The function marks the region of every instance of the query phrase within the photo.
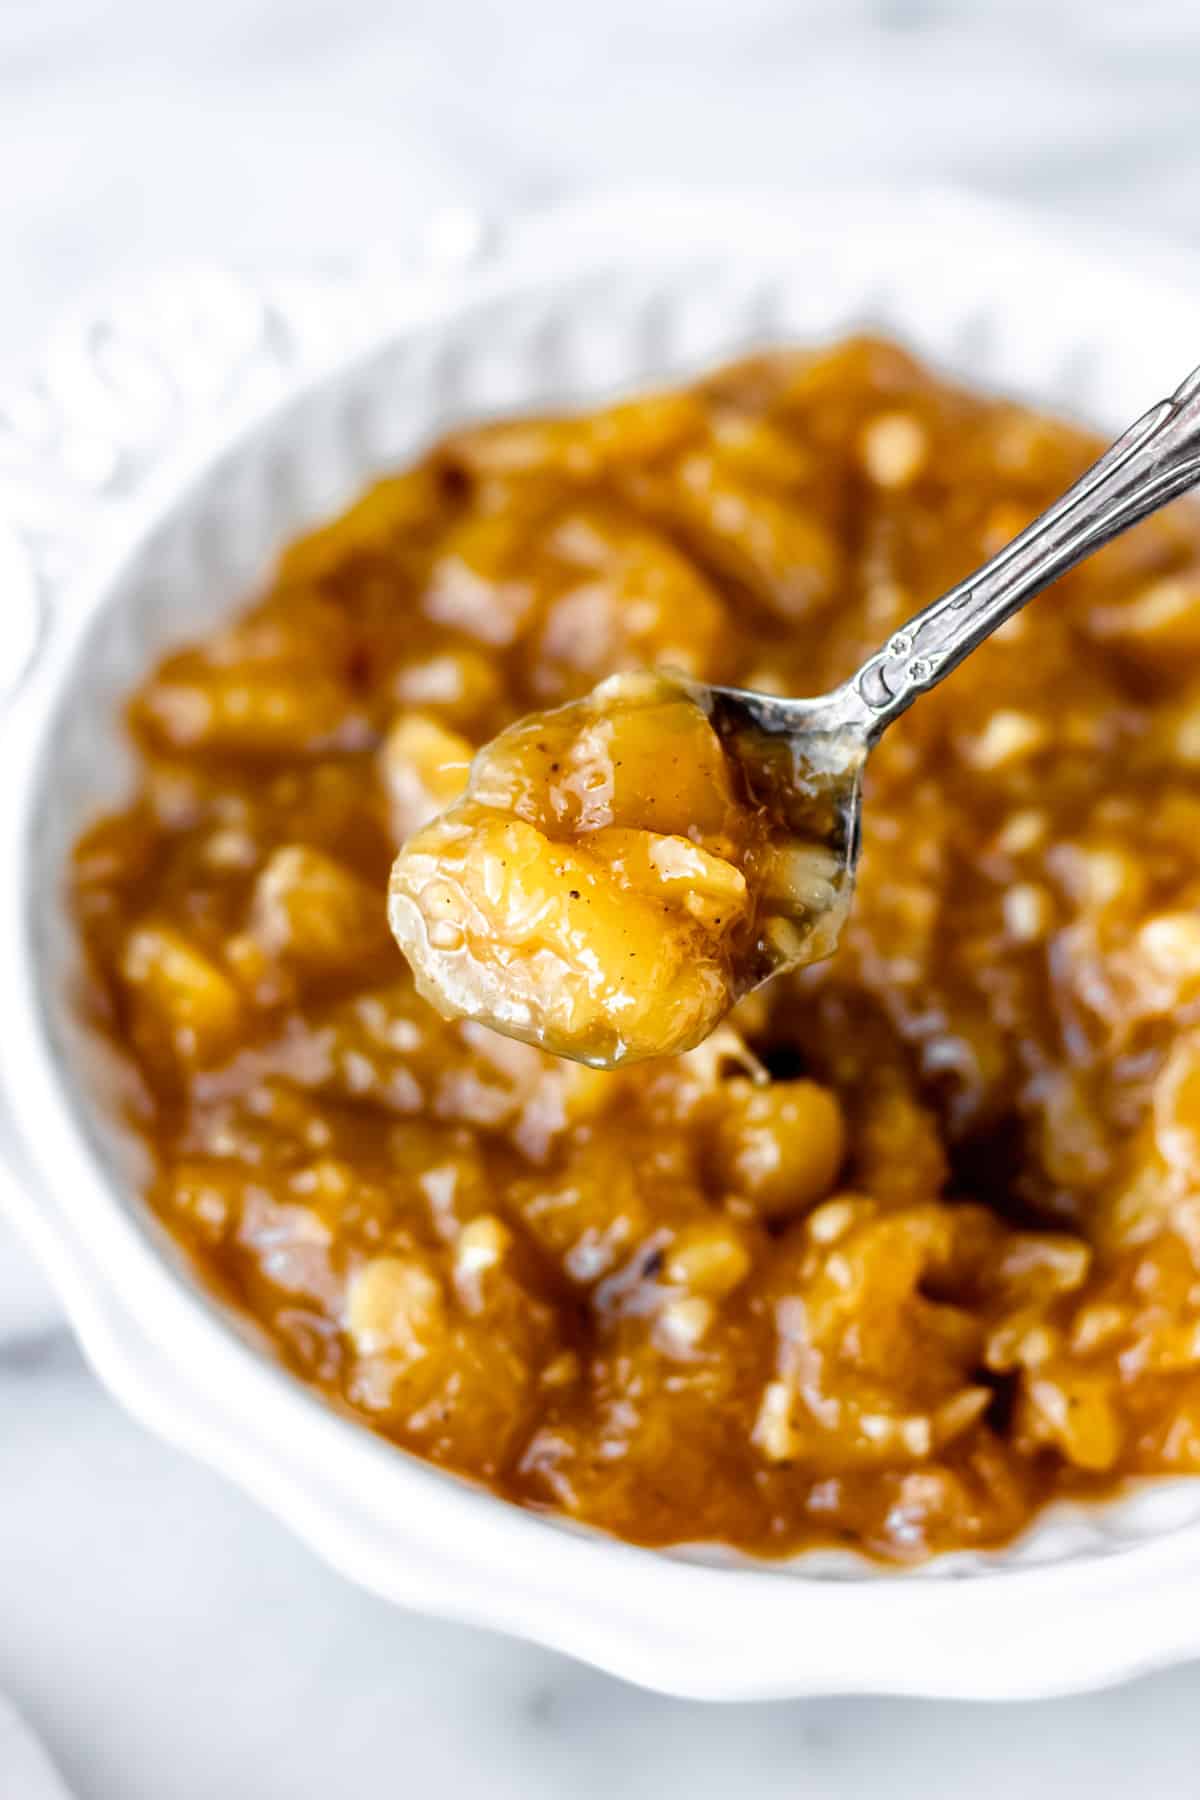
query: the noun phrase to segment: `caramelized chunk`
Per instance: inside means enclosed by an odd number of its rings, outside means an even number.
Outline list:
[[[385,922],[375,890],[359,876],[319,850],[302,845],[288,845],[271,853],[256,880],[251,909],[251,933],[269,955],[303,972],[323,974],[351,968],[377,955],[386,942]]]

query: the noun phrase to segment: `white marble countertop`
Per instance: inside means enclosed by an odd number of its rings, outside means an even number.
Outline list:
[[[209,0],[195,8],[137,0],[5,0],[0,10],[0,215],[7,273],[0,285],[0,366],[16,368],[35,353],[49,316],[89,283],[199,255],[291,263],[401,242],[446,203],[501,209],[595,184],[699,177],[948,181],[1200,241],[1200,10],[1192,0],[716,0],[612,0],[586,11],[541,0],[444,0],[435,8],[377,0]],[[1195,1796],[1200,1733],[1197,1670],[1181,1669],[1100,1697],[1005,1708],[865,1700],[710,1709],[640,1694],[541,1651],[401,1614],[349,1587],[222,1481],[150,1438],[119,1412],[87,1371],[37,1270],[0,1223],[0,1685],[24,1708],[80,1800],[302,1800],[420,1790],[492,1800],[619,1791],[630,1800],[686,1786],[692,1800],[736,1791],[762,1799],[947,1793]]]

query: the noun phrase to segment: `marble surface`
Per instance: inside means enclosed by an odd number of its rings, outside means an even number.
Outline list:
[[[1193,123],[1200,70],[1200,11],[1191,0],[719,0],[616,0],[585,10],[538,1],[206,0],[202,7],[160,6],[153,0],[4,0],[0,8],[0,215],[6,274],[0,285],[0,368],[18,369],[35,354],[49,316],[93,282],[199,255],[294,263],[417,241],[432,210],[453,203],[499,210],[598,184],[687,177],[936,180],[1200,241],[1200,138]],[[79,1800],[294,1800],[426,1790],[462,1797],[661,1794],[842,1797],[958,1793],[1194,1796],[1200,1737],[1200,1674],[1184,1668],[1102,1696],[1012,1708],[853,1700],[709,1709],[641,1694],[540,1651],[401,1614],[349,1587],[224,1482],[150,1438],[119,1411],[87,1371],[35,1266],[0,1222],[0,1682],[34,1724]]]

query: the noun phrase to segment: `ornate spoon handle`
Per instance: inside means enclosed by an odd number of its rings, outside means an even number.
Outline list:
[[[1200,373],[1197,369],[1175,393],[1145,414],[1053,505],[983,567],[911,619],[850,679],[842,693],[853,694],[866,712],[860,721],[872,741],[922,694],[936,685],[988,636],[1052,581],[1121,533],[1200,481]]]

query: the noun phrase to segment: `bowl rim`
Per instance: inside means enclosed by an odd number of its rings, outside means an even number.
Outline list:
[[[347,1574],[378,1593],[417,1608],[526,1636],[646,1686],[698,1697],[739,1698],[864,1691],[964,1697],[1025,1697],[1097,1686],[1200,1651],[1189,1577],[1200,1565],[1198,1525],[1048,1565],[971,1568],[956,1579],[944,1558],[935,1579],[877,1570],[838,1580],[793,1566],[715,1567],[634,1547],[524,1511],[387,1444],[336,1412],[232,1329],[216,1303],[159,1253],[153,1232],[130,1217],[103,1174],[57,1066],[38,987],[30,874],[33,811],[51,730],[92,622],[158,526],[223,455],[240,456],[278,409],[399,333],[532,280],[546,280],[580,254],[637,229],[683,232],[724,219],[733,235],[751,219],[779,227],[779,193],[688,189],[612,195],[526,217],[477,268],[351,272],[321,277],[315,309],[351,295],[356,334],[308,350],[285,370],[280,385],[201,421],[183,454],[153,461],[129,502],[110,508],[83,577],[58,615],[1,728],[7,776],[0,798],[0,849],[10,876],[0,889],[0,985],[8,1004],[0,1042],[0,1194],[52,1277],[90,1362],[119,1399],[153,1429],[229,1475]],[[939,235],[1036,256],[1077,258],[1115,272],[1123,260],[1110,238],[1098,248],[1059,241],[1056,223],[956,195],[845,190],[817,197],[788,190],[785,204],[814,232],[846,225]],[[250,283],[295,320],[314,295],[304,276]],[[1141,250],[1160,286],[1200,270],[1199,259]]]

